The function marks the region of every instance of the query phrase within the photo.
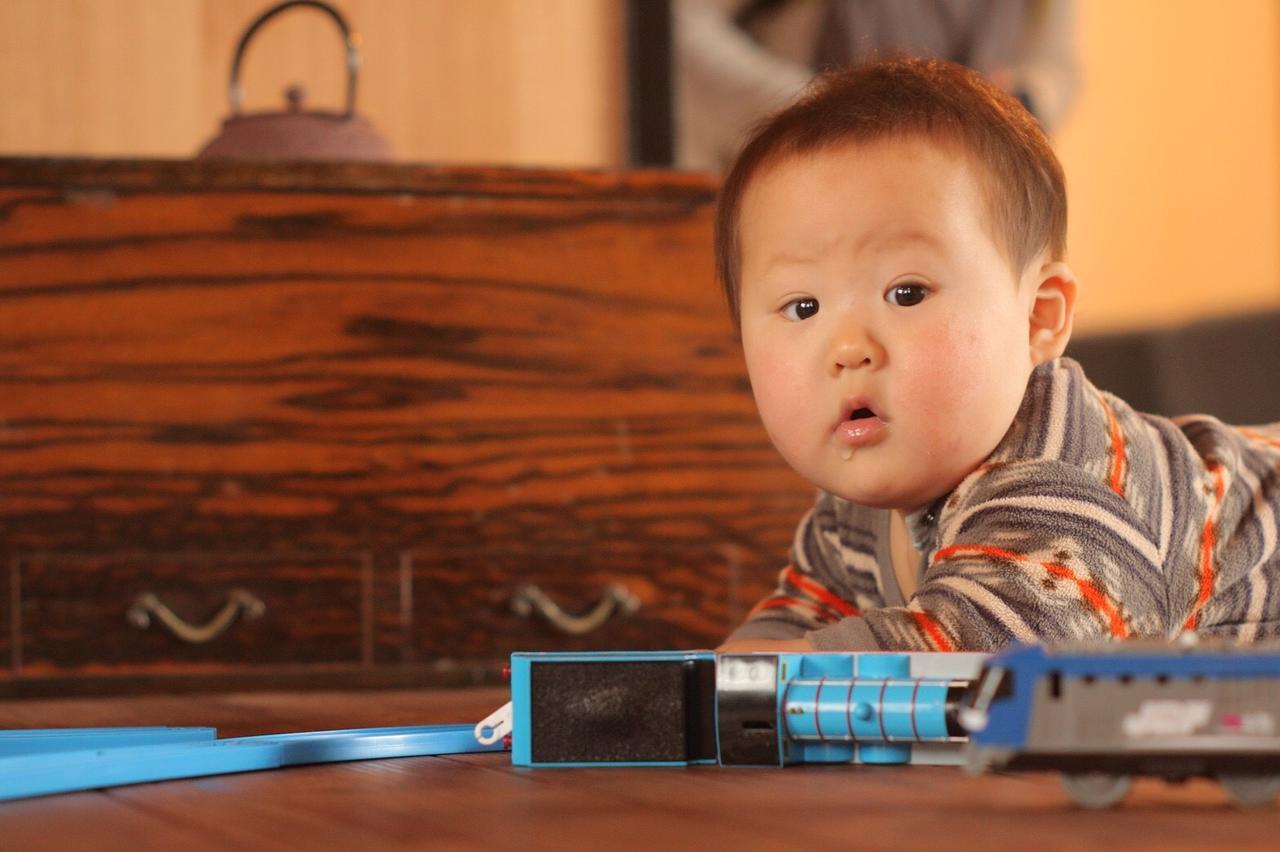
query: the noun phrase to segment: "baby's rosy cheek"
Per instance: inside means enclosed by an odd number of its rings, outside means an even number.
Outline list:
[[[952,334],[943,334],[931,337],[930,345],[917,348],[903,371],[899,371],[900,397],[907,399],[915,410],[936,410],[940,413],[958,404],[963,395],[963,389],[968,385],[966,347]]]
[[[930,347],[920,347],[906,370],[899,373],[897,395],[901,414],[908,414],[915,423],[915,429],[922,440],[921,450],[932,455],[944,455],[958,452],[965,444],[965,435],[975,411],[971,390],[973,385],[963,340],[952,334],[933,336]]]
[[[775,370],[753,375],[753,388],[758,410],[767,430],[776,443],[786,440],[799,426],[797,421],[802,413],[809,409],[797,399],[801,385],[788,375]]]

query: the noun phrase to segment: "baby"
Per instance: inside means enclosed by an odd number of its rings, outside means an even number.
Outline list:
[[[716,236],[718,269],[741,337],[755,399],[768,435],[789,464],[822,491],[801,525],[776,592],[760,602],[720,650],[993,650],[1010,642],[1170,638],[1188,630],[1249,642],[1280,634],[1280,424],[1243,430],[1202,415],[1172,420],[1141,414],[1089,383],[1076,363],[1061,357],[1070,337],[1078,285],[1064,259],[1067,209],[1063,172],[1042,131],[1021,105],[969,70],[936,60],[900,60],[868,65],[822,79],[804,99],[763,124],[740,154],[722,189]]]

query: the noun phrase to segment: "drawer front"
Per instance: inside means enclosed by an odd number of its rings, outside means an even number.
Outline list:
[[[0,570],[0,681],[11,679],[13,675],[13,649],[15,634],[13,616],[14,601],[13,590],[16,584],[17,572],[17,565],[9,565],[6,570]]]
[[[47,556],[20,558],[17,563],[15,668],[24,675],[88,672],[163,671],[167,673],[274,665],[315,664],[360,664],[370,658],[367,604],[372,562],[364,555],[270,557],[208,554],[204,555]]]
[[[719,643],[744,615],[747,606],[741,594],[743,569],[741,548],[674,548],[618,542],[586,548],[549,549],[544,545],[526,549],[495,547],[445,554],[416,550],[401,554],[402,585],[411,591],[405,651],[410,661],[437,658],[502,658],[515,651],[709,648]]]

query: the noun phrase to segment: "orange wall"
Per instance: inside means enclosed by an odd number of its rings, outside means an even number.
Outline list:
[[[364,63],[357,106],[390,140],[403,160],[574,165],[619,163],[622,137],[622,47],[620,6],[613,0],[336,0],[362,38]],[[0,5],[0,152],[103,156],[190,156],[215,132],[227,109],[227,76],[233,48],[244,29],[273,0],[4,0]],[[337,29],[325,15],[304,8],[283,12],[255,36],[245,61],[243,82],[249,109],[279,109],[286,85],[303,82],[313,106],[334,108],[342,103],[345,67]]]
[[[1280,5],[1272,0],[1083,0],[1079,6],[1079,50],[1085,81],[1076,110],[1058,135],[1057,146],[1068,175],[1071,210],[1068,257],[1084,284],[1077,328],[1091,330],[1175,322],[1201,315],[1280,305]]]

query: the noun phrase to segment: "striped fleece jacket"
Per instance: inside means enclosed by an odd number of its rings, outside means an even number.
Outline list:
[[[921,559],[917,592],[906,601],[892,570],[889,512],[860,506],[824,493],[799,526],[790,558],[775,593],[759,603],[729,640],[807,638],[819,650],[994,650],[1011,641],[1048,642],[1085,639],[1170,638],[1188,629],[1245,643],[1280,635],[1280,424],[1240,429],[1202,415],[1169,419],[1138,413],[1117,398],[1092,386],[1077,363],[1064,358],[1036,367],[1014,424],[988,460],[939,501],[907,516],[907,526]]]

